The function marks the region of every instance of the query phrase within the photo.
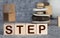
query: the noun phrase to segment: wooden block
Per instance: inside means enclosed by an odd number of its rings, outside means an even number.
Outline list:
[[[9,17],[9,22],[15,22],[16,18],[16,17],[15,13],[10,13],[8,19]]]
[[[58,16],[58,27],[60,27],[60,16]]]
[[[47,35],[48,33],[48,29],[47,24],[37,24],[37,35]]]
[[[4,35],[14,35],[14,24],[12,23],[4,23]]]
[[[4,5],[3,6],[3,12],[6,13],[15,12],[15,5],[13,4],[6,4]]]
[[[23,23],[16,23],[15,26],[15,35],[25,35],[25,24]]]
[[[8,15],[7,16],[6,15],[4,16],[4,14],[3,15],[4,17],[6,16],[7,19],[6,20],[8,20],[8,22],[15,22],[16,19],[16,15],[15,15],[15,5],[14,4],[6,4],[3,6],[3,13],[8,13]],[[8,16],[8,17],[7,16]],[[5,18],[4,19],[5,19]]]
[[[9,13],[9,4],[4,4],[3,7],[3,13]]]
[[[47,8],[46,13],[46,14],[51,15],[52,15],[52,6],[48,5],[50,6],[44,6]]]
[[[15,5],[14,4],[10,4],[10,10],[8,11],[15,13]]]
[[[36,35],[36,24],[27,23],[26,26],[26,35]]]
[[[15,22],[16,18],[16,17],[15,13],[9,13],[11,14],[7,13],[3,13],[3,18],[4,22]]]

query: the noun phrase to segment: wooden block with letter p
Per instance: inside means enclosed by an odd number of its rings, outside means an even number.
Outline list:
[[[4,23],[4,35],[14,35],[14,24],[12,23]]]
[[[47,24],[37,24],[37,35],[47,35],[48,33],[48,29]]]

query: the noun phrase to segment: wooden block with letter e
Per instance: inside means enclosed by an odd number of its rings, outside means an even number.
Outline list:
[[[26,26],[26,35],[36,35],[36,24],[27,23]]]

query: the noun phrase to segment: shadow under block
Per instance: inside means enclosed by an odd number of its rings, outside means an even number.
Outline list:
[[[13,4],[5,4],[7,5],[3,5],[3,17],[4,21],[14,22],[16,18],[14,17],[16,16],[15,13],[15,5]]]
[[[9,18],[8,14],[9,13],[3,13],[3,21],[8,21],[8,16]]]

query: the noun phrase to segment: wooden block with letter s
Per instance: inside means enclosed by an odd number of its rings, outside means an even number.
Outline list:
[[[4,23],[4,35],[14,35],[14,24],[12,23]]]

